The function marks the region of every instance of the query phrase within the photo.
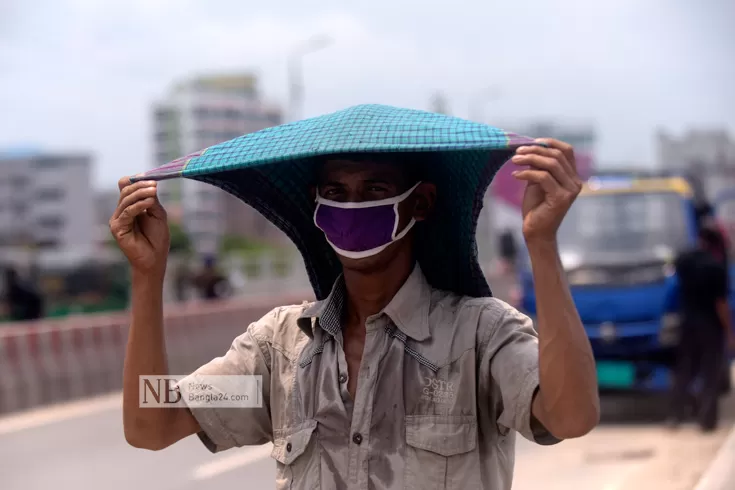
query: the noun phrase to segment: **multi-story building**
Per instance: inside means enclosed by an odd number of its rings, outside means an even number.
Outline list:
[[[0,247],[17,249],[22,248],[53,252],[76,257],[92,256],[95,246],[96,222],[94,196],[91,179],[92,159],[89,154],[52,154],[40,153],[10,154],[0,155]]]
[[[657,164],[660,171],[679,173],[689,178],[698,193],[712,200],[721,190],[735,188],[735,140],[724,130],[690,130],[682,136],[677,138],[663,131],[657,133]]]
[[[263,102],[257,90],[257,80],[252,75],[230,75],[193,78],[174,87],[163,101],[154,107],[154,144],[155,166],[161,165],[187,154],[225,141],[281,123],[282,116],[280,110]],[[223,191],[213,186],[185,179],[175,180],[161,184],[161,198],[172,220],[179,220],[188,232],[196,250],[202,254],[211,254],[216,252],[224,234],[238,234],[260,239],[281,238],[281,234],[257,212]],[[242,225],[251,225],[249,230]]]

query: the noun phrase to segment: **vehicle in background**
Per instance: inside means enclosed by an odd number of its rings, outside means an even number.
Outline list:
[[[693,192],[686,180],[678,177],[659,178],[627,176],[596,176],[589,179],[561,225],[558,234],[559,251],[575,303],[592,345],[598,367],[598,379],[601,390],[614,389],[650,391],[667,390],[670,386],[678,326],[675,315],[671,314],[671,298],[677,287],[673,261],[679,252],[696,245],[697,227]],[[530,270],[526,259],[520,273],[520,307],[533,317],[536,311],[535,298]]]

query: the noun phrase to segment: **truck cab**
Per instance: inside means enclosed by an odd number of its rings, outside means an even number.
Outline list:
[[[600,389],[659,390],[668,388],[674,347],[677,340],[675,323],[667,313],[672,294],[676,289],[674,261],[678,252],[696,245],[697,225],[692,190],[684,178],[655,178],[620,176],[599,176],[590,178],[566,216],[557,234],[560,255],[575,303],[592,345],[598,367]],[[530,267],[522,266],[520,270],[521,308],[533,318],[536,312],[535,298]]]

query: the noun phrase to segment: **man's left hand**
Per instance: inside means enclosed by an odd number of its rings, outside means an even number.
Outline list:
[[[582,182],[577,173],[575,157],[572,146],[554,139],[538,139],[537,142],[546,144],[548,146],[525,146],[518,148],[512,162],[517,165],[530,167],[512,172],[515,178],[528,182],[522,203],[523,233],[527,243],[531,241],[554,241],[561,222],[582,188]]]

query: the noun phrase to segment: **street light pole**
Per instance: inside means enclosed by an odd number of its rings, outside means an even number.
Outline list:
[[[289,122],[297,121],[302,118],[304,98],[303,58],[308,54],[324,49],[334,42],[332,39],[326,36],[315,36],[297,46],[289,56],[287,65],[289,85],[289,99],[288,116]]]

